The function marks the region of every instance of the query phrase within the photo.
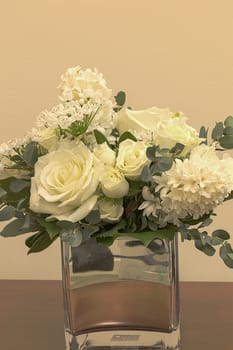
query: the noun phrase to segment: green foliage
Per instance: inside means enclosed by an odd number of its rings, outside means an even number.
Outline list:
[[[15,215],[15,208],[11,206],[5,206],[0,212],[0,221],[4,221],[12,219]]]
[[[140,177],[143,182],[150,182],[152,181],[152,177],[151,172],[149,166],[145,165],[143,168],[142,172],[141,173]]]
[[[20,192],[24,189],[31,186],[30,181],[23,180],[21,179],[13,178],[9,185],[9,187],[10,191],[16,193]]]
[[[207,140],[203,143],[207,144],[208,129],[207,127],[206,129],[203,125],[200,129],[199,133],[199,137],[202,138],[206,139]]]
[[[27,144],[23,151],[22,156],[22,158],[28,166],[33,167],[36,162],[37,162],[38,158],[38,146],[37,142],[34,142],[34,141],[28,144]]]
[[[232,116],[228,116],[225,120],[224,123],[225,127],[228,127],[233,128],[233,117]]]
[[[124,105],[126,100],[126,95],[124,91],[119,91],[115,97],[114,95],[114,98],[116,102],[117,106],[114,110],[116,112],[120,111]]]
[[[224,243],[221,247],[219,252],[220,254],[220,256],[227,267],[233,268],[233,258],[232,256],[233,250],[230,244],[228,243]]]
[[[101,144],[107,142],[105,143],[109,144],[107,139],[105,135],[104,135],[99,131],[95,129],[94,132],[94,134],[97,144]]]
[[[35,253],[43,251],[45,249],[50,246],[57,237],[57,236],[52,239],[50,237],[48,233],[49,232],[43,231],[41,232],[39,232],[30,237],[26,239],[25,244],[31,249],[29,249],[27,254]]]
[[[217,141],[222,137],[224,128],[223,125],[223,123],[222,122],[218,122],[218,124],[217,122],[213,130],[211,135],[213,140]]]
[[[137,141],[137,138],[131,133],[127,131],[125,132],[120,136],[119,140],[119,144],[125,140],[128,139],[130,139],[134,141]]]
[[[38,228],[39,227],[34,224],[35,223],[28,225],[25,226],[25,219],[27,220],[23,215],[23,217],[17,218],[6,225],[0,233],[1,236],[6,237],[12,237],[16,236],[30,232],[37,231]]]
[[[94,225],[98,224],[100,221],[100,214],[99,210],[94,210],[92,211],[87,215],[85,219],[89,224]]]
[[[176,143],[174,147],[170,150],[170,153],[174,153],[172,154],[176,157],[181,154],[185,147],[186,146],[180,143]]]
[[[222,137],[219,140],[220,145],[225,149],[232,149],[233,147],[233,136],[231,135],[226,135]]]

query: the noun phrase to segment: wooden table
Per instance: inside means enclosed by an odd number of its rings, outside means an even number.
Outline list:
[[[62,290],[60,281],[2,281],[0,283],[0,350],[64,350],[63,312],[62,303]],[[181,314],[182,350],[233,350],[233,283],[182,282],[180,286]]]

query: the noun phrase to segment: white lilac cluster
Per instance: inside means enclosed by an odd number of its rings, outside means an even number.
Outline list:
[[[144,211],[144,215],[152,215],[157,216],[160,210],[166,214],[165,221],[179,226],[179,220],[189,217],[197,219],[212,211],[226,199],[233,189],[233,160],[230,156],[226,155],[221,159],[217,157],[215,149],[213,147],[202,144],[193,149],[189,157],[183,160],[176,159],[171,169],[165,172],[160,176],[154,176],[153,180],[157,185],[154,192],[160,192],[160,200],[151,192],[148,187],[144,189],[143,194],[145,201],[141,206]]]

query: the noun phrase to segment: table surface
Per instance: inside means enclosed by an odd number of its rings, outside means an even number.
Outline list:
[[[60,281],[12,281],[0,280],[0,350],[64,350],[63,310],[62,299],[62,289]],[[181,326],[182,350],[233,350],[233,283],[197,282],[180,282],[180,289],[181,313]]]

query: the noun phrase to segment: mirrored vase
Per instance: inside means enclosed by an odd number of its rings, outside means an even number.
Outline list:
[[[77,350],[144,349],[167,350],[180,349],[179,314],[178,261],[177,238],[172,241],[157,239],[153,241],[146,248],[141,241],[126,237],[116,239],[110,247],[97,243],[95,239],[90,239],[84,242],[78,247],[71,247],[69,243],[61,241],[62,252],[63,286],[65,321],[66,350]]]

